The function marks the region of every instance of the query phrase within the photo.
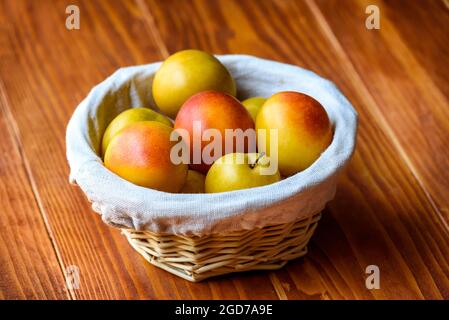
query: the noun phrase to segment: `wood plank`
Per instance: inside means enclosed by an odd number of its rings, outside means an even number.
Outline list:
[[[385,0],[379,3],[382,9],[381,14],[381,19],[387,20],[387,23],[392,24],[394,29],[417,61],[433,81],[433,85],[438,87],[448,100],[449,98],[449,68],[441,68],[441,62],[449,60],[449,2],[446,0],[434,0],[426,1],[425,5],[421,2],[417,1],[397,0]]]
[[[360,123],[357,150],[351,163],[341,178],[337,195],[328,207],[313,239],[309,254],[303,259],[290,264],[286,269],[272,273],[272,280],[281,297],[294,299],[301,298],[357,298],[366,299],[375,298],[386,299],[409,298],[449,298],[449,267],[447,253],[449,246],[448,232],[442,224],[440,217],[410,171],[391,139],[384,131],[384,125],[378,117],[377,104],[364,94],[368,91],[363,83],[354,81],[360,76],[347,66],[349,61],[345,55],[335,49],[335,45],[316,18],[316,14],[306,3],[297,1],[207,1],[159,1],[146,0],[154,21],[169,52],[190,48],[199,48],[216,53],[240,53],[251,54],[295,64],[312,70],[334,81],[354,104],[360,115]],[[381,290],[367,290],[365,286],[365,267],[372,264],[379,265],[381,273]],[[364,72],[375,72],[375,68]]]
[[[5,111],[7,102],[3,94],[0,81],[0,200],[1,205],[0,226],[0,299],[65,299],[69,297],[65,287],[65,281],[63,277],[63,272],[59,263],[41,214],[20,153],[20,148],[13,131],[13,121]],[[0,60],[9,58],[0,53]]]
[[[443,218],[447,227],[449,225],[449,148],[449,68],[443,66],[449,58],[449,9],[439,0],[433,0],[424,2],[412,1],[359,0],[355,1],[316,0],[317,8],[347,55],[371,95],[375,100],[377,108],[376,116],[384,122],[388,135],[420,183],[429,195]],[[380,30],[367,30],[364,22],[367,16],[364,9],[369,5],[377,5],[380,11]]]
[[[132,1],[80,1],[81,30],[68,31],[65,27],[65,16],[66,1],[22,1],[1,1],[0,14],[3,31],[0,35],[0,52],[10,57],[9,61],[0,60],[0,76],[5,83],[6,94],[11,102],[11,112],[16,120],[23,144],[23,153],[28,159],[37,191],[42,202],[45,215],[54,233],[54,239],[65,265],[77,265],[80,269],[80,290],[74,290],[75,298],[115,299],[134,298],[157,299],[189,299],[212,298],[220,299],[259,298],[277,298],[275,290],[266,276],[255,273],[245,276],[238,275],[224,279],[217,279],[198,284],[189,283],[148,264],[129,245],[119,231],[105,225],[91,209],[85,197],[79,189],[68,184],[68,168],[65,157],[65,127],[75,107],[88,92],[92,86],[122,66],[147,63],[161,59],[160,48],[155,43],[147,19]]]

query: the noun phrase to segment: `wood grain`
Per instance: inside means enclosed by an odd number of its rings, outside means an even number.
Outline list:
[[[7,44],[0,49],[17,63],[0,63],[0,75],[4,80],[10,108],[19,128],[25,156],[29,159],[31,172],[35,181],[38,195],[42,199],[44,214],[54,232],[54,240],[64,264],[79,266],[81,282],[79,290],[73,290],[76,298],[116,299],[129,298],[162,299],[195,299],[206,298],[227,299],[252,298],[251,292],[258,298],[277,298],[275,291],[268,278],[262,275],[235,276],[199,284],[191,284],[146,263],[128,244],[119,231],[105,225],[93,211],[82,192],[68,183],[68,171],[64,151],[65,126],[75,107],[95,83],[99,82],[119,67],[161,60],[160,51],[154,44],[152,34],[140,10],[133,2],[99,1],[79,1],[81,16],[81,30],[68,32],[65,27],[65,1],[27,1],[7,2],[3,1],[0,13],[2,21],[8,21],[0,41]]]
[[[432,84],[437,86],[440,89],[447,99],[449,99],[449,69],[441,67],[441,62],[449,59],[449,19],[449,2],[446,0],[433,0],[427,1],[424,8],[419,1],[393,0],[385,1],[379,2],[382,9],[381,15],[381,19],[386,19],[388,23],[393,26],[399,38],[404,42],[407,48],[425,71],[432,78]],[[385,30],[380,32],[384,34]]]
[[[449,298],[449,238],[447,226],[447,154],[448,70],[440,64],[447,58],[447,12],[438,1],[430,2],[423,13],[420,5],[394,1],[368,1],[381,7],[381,29],[368,33],[364,27],[366,1],[313,1],[191,0],[77,1],[81,14],[81,30],[68,31],[65,27],[67,1],[1,0],[0,7],[0,79],[3,84],[0,115],[1,154],[7,154],[0,161],[0,195],[7,206],[1,220],[2,236],[0,240],[0,298],[153,299],[396,299]],[[307,256],[276,272],[253,272],[222,277],[192,284],[147,264],[127,243],[117,230],[107,227],[91,209],[82,192],[68,183],[68,169],[65,157],[65,126],[74,109],[91,88],[119,67],[161,60],[173,52],[187,48],[198,48],[217,53],[245,53],[295,64],[312,70],[334,81],[355,106],[361,116],[357,150],[350,165],[341,177],[336,198],[326,209]],[[64,292],[62,270],[68,265],[78,265],[81,272],[81,289]],[[365,286],[365,267],[371,264],[379,265],[381,273],[381,290],[368,290]],[[8,232],[20,228],[20,233]]]
[[[382,1],[361,0],[353,1],[317,0],[317,7],[326,22],[352,64],[359,74],[362,81],[375,101],[377,108],[376,117],[385,123],[383,129],[424,189],[428,194],[447,226],[449,226],[449,149],[449,100],[448,89],[449,69],[441,66],[441,62],[449,59],[449,11],[440,0],[426,1],[425,5],[416,1]],[[369,5],[377,5],[380,11],[380,30],[367,30],[364,22],[367,16],[364,9]]]
[[[449,298],[449,292],[447,252],[449,248],[448,233],[430,200],[420,186],[389,136],[385,133],[384,123],[378,118],[379,110],[377,103],[365,95],[368,91],[363,82],[355,81],[361,77],[350,65],[350,61],[338,49],[323,27],[312,3],[289,1],[208,1],[166,1],[162,2],[147,0],[147,4],[169,52],[194,47],[217,53],[246,53],[296,64],[312,70],[336,82],[354,104],[360,114],[360,126],[357,151],[351,164],[341,179],[337,196],[329,206],[315,237],[309,254],[304,260],[293,263],[285,270],[273,273],[272,280],[281,297],[292,298],[379,298],[383,299],[406,298]],[[379,265],[382,275],[382,285],[380,290],[367,290],[365,286],[365,267],[371,264]],[[382,66],[375,66],[379,72],[387,72]],[[386,91],[390,95],[395,95],[395,91]],[[178,12],[175,18],[171,12]]]
[[[15,138],[13,127],[14,120],[10,118],[6,106],[5,97],[0,83],[0,202],[1,206],[0,223],[0,299],[65,299],[69,297],[65,289],[65,284],[62,271],[45,225],[41,215],[37,201],[34,196],[29,178]],[[10,61],[8,56],[0,54],[0,60]]]

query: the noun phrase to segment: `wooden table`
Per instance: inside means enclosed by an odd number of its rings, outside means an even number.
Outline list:
[[[176,1],[136,0],[124,1],[88,0],[66,1],[0,0],[0,17],[0,298],[17,299],[204,299],[449,299],[449,6],[447,0],[306,0],[242,0]],[[146,263],[128,244],[119,231],[104,224],[79,189],[68,184],[68,167],[65,156],[65,127],[74,109],[92,87],[120,67],[162,60],[172,53],[185,48],[199,48],[215,53],[244,53],[299,65],[334,81],[354,105],[360,116],[357,150],[350,165],[341,177],[335,200],[328,205],[306,256],[275,272],[253,272],[222,277],[194,285]],[[80,30],[66,29],[66,7],[73,2],[80,8]],[[368,30],[365,25],[367,5],[377,5],[380,11],[380,29]],[[367,265],[377,265],[380,270],[380,289],[366,289]],[[79,268],[80,289],[66,287],[65,274],[69,265]]]

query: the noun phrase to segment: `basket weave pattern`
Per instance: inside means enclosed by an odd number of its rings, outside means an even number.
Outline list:
[[[270,226],[258,229],[232,232],[227,234],[214,234],[200,237],[196,236],[192,237],[159,234],[147,231],[139,231],[128,229],[121,230],[133,248],[139,252],[150,263],[187,280],[195,282],[214,276],[235,272],[254,270],[274,270],[282,267],[290,260],[298,258],[307,253],[307,244],[313,233],[321,216],[321,212],[312,216],[289,223]]]

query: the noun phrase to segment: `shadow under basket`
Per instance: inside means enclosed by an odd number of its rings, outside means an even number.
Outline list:
[[[294,222],[263,227],[259,229],[238,231],[225,234],[214,234],[206,236],[195,236],[191,237],[165,234],[159,234],[147,231],[138,231],[130,229],[122,229],[122,233],[126,236],[132,247],[136,250],[150,263],[189,281],[196,282],[215,276],[231,273],[254,270],[273,270],[281,268],[290,260],[304,256],[307,252],[307,245],[314,231],[321,216],[320,212],[309,217],[298,220]]]

